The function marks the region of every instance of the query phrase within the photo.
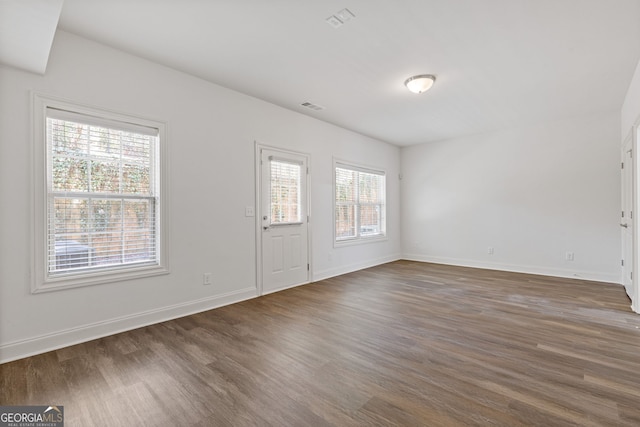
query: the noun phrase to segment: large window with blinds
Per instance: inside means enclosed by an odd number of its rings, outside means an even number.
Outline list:
[[[162,152],[163,125],[146,120],[51,102],[39,98],[38,122],[44,129],[37,134],[43,139],[35,142],[41,147],[43,196],[39,215],[42,219],[40,263],[42,275],[36,284],[36,290],[91,284],[102,281],[166,271],[166,259],[163,252],[163,231],[164,212]]]
[[[340,162],[334,162],[335,220],[335,229],[334,234],[336,243],[356,242],[361,240],[381,238],[386,236],[385,175],[383,171],[374,170]]]

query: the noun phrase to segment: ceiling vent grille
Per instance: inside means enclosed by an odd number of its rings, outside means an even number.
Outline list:
[[[332,15],[325,19],[327,23],[334,28],[338,28],[355,17],[355,15],[348,9],[346,8],[341,10],[334,15]]]
[[[302,106],[309,109],[316,111],[319,111],[324,109],[324,107],[308,102],[305,102],[300,105]]]

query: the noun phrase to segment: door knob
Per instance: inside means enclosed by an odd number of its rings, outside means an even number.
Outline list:
[[[265,230],[265,231],[269,229],[269,227],[267,226],[263,226],[263,230]]]
[[[625,224],[621,223],[620,226],[626,228],[628,228],[628,224],[624,223]]]

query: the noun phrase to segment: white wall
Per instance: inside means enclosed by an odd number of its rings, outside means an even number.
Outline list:
[[[610,113],[472,136],[402,149],[401,215],[404,257],[410,259],[569,277],[579,277],[620,283],[620,233],[618,224],[620,205],[620,114]],[[566,252],[574,252],[574,261],[565,261]],[[488,255],[488,247],[494,247],[494,255]]]
[[[255,220],[244,216],[245,207],[255,204],[254,141],[308,153],[311,160],[311,198],[312,268],[315,279],[396,259],[400,256],[399,201],[399,148],[238,93],[64,32],[57,32],[46,75],[41,76],[6,67],[0,67],[0,194],[3,200],[0,209],[0,362],[177,316],[256,296],[255,239]],[[29,235],[31,223],[30,90],[90,105],[167,122],[169,135],[171,211],[171,275],[32,295],[30,291],[31,245]],[[332,242],[332,156],[385,169],[388,173],[388,241],[334,250]],[[203,272],[213,272],[214,286],[202,286]]]
[[[621,126],[622,138],[626,137],[631,128],[640,118],[640,61],[637,66],[628,90],[621,111]]]

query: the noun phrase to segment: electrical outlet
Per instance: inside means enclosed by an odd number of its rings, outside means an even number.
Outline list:
[[[565,257],[566,261],[574,261],[574,253],[572,252],[566,252]]]
[[[490,246],[487,249],[487,254],[492,255],[494,254],[494,248]]]
[[[204,273],[203,278],[203,285],[211,285],[212,283],[212,273]]]

